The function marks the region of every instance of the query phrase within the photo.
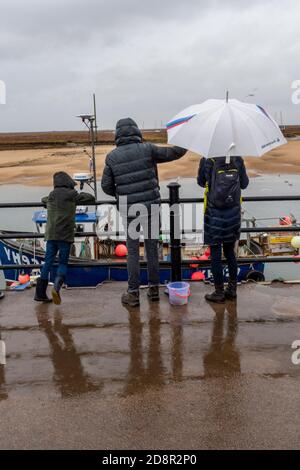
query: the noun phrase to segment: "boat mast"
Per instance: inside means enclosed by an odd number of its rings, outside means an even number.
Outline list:
[[[93,172],[94,192],[95,198],[97,201],[97,184],[96,165],[95,145],[95,138],[97,134],[96,120],[95,116],[91,116],[90,123],[90,134],[91,138],[92,158]]]
[[[94,92],[93,95],[93,101],[94,109],[95,125],[95,141],[97,144],[98,136],[98,132],[97,119],[97,115],[96,100],[96,96]]]
[[[92,190],[93,188],[95,198],[97,201],[97,184],[96,161],[96,154],[95,147],[97,139],[97,132],[96,109],[96,99],[95,94],[93,94],[94,110],[94,114],[92,115],[87,114],[78,116],[89,130],[90,139],[90,143],[92,152],[91,156],[90,156],[92,164],[93,176],[92,181],[93,185]]]

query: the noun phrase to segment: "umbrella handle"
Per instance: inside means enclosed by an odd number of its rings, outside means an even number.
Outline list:
[[[230,164],[231,152],[231,150],[235,147],[235,143],[233,141],[228,150],[228,151],[225,162],[226,164]]]

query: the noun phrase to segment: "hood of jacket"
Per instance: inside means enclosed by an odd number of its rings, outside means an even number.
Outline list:
[[[65,172],[61,171],[54,174],[53,178],[53,182],[54,188],[65,187],[70,189],[74,189],[75,185],[76,187],[76,182]]]
[[[135,143],[142,143],[142,136],[141,132],[136,123],[133,119],[129,118],[125,118],[118,121],[116,126],[115,141],[117,146],[125,145]]]

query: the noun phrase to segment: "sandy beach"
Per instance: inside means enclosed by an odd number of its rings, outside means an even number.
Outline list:
[[[72,174],[76,172],[89,172],[89,159],[85,153],[82,146],[72,148],[52,148],[12,150],[6,150],[0,151],[0,184],[21,184],[33,186],[48,186],[52,184],[52,176],[54,172],[62,170]],[[256,177],[265,174],[300,174],[300,141],[291,141],[285,145],[268,153],[261,158],[246,157],[245,159],[248,172],[250,177]],[[189,151],[183,158],[178,161],[165,164],[159,166],[159,176],[162,181],[172,178],[181,177],[194,177],[197,173],[200,156]],[[97,146],[97,174],[99,179],[101,178],[106,154],[115,147],[109,145]]]

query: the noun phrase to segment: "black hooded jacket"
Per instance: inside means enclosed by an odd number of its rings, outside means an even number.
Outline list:
[[[213,206],[209,199],[209,191],[208,194],[207,205],[204,217],[204,244],[209,245],[213,245],[226,242],[228,243],[232,243],[238,240],[240,236],[241,220],[241,205],[239,204],[233,207],[221,209]],[[206,183],[208,186],[208,190],[210,190],[214,165],[225,164],[225,157],[217,157],[216,162],[212,159],[201,158],[200,162],[197,181],[201,187],[206,187]],[[240,157],[231,157],[232,162],[238,171],[239,172],[240,184],[242,190],[247,188],[249,181],[246,171],[243,159]]]
[[[101,184],[103,191],[110,196],[114,196],[119,200],[120,196],[127,196],[127,202],[128,206],[138,203],[142,203],[149,208],[152,204],[160,204],[160,195],[157,168],[158,163],[170,162],[181,158],[187,151],[179,147],[159,147],[150,143],[142,143],[142,134],[134,120],[130,118],[118,120],[116,128],[115,141],[117,147],[107,155],[103,174]]]
[[[74,180],[65,172],[56,172],[53,177],[54,190],[46,197],[42,198],[42,202],[47,206],[47,222],[45,240],[73,242],[74,237],[76,205],[87,205],[95,201],[94,196],[85,192],[78,193],[74,188],[76,184]]]

